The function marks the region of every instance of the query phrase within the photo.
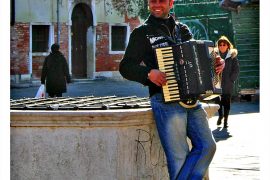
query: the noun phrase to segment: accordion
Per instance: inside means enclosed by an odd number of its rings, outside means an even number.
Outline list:
[[[222,93],[221,84],[221,75],[216,75],[214,66],[215,60],[213,53],[214,45],[213,41],[201,40],[191,40],[180,44],[168,47],[156,48],[155,51],[158,64],[159,70],[165,73],[167,81],[166,85],[162,86],[162,89],[165,103],[170,102],[193,99],[209,100],[218,96]]]

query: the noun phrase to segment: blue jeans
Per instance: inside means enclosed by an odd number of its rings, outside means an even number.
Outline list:
[[[216,148],[216,144],[208,124],[206,113],[201,104],[193,108],[187,109],[176,103],[169,103],[167,104],[163,103],[163,99],[161,94],[156,94],[151,97],[151,104],[156,123],[157,128],[161,143],[163,147],[166,156],[169,175],[171,180],[202,180],[203,177],[214,155]],[[187,142],[187,137],[192,141],[192,148],[190,151]]]

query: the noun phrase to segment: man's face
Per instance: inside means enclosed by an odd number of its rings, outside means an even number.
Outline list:
[[[173,0],[148,0],[149,4],[149,9],[151,14],[156,17],[159,18],[166,19],[168,16],[170,10],[173,6]]]

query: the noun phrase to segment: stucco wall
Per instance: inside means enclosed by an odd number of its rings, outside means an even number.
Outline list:
[[[158,136],[153,124],[152,125],[132,127],[98,128],[44,128],[12,128],[11,133],[11,140],[12,144],[11,153],[11,180],[19,179],[23,180],[36,179],[65,180],[82,179],[101,180],[152,179],[168,179],[166,164],[166,160],[159,141]]]
[[[40,1],[34,0],[21,0],[19,1],[15,1],[15,12],[16,22],[48,22],[46,23],[53,22],[57,22],[57,1],[55,0],[44,0]],[[59,18],[60,22],[67,22],[68,20],[68,0],[62,0],[59,7]]]
[[[81,112],[37,111],[28,112],[24,111],[11,113],[11,180],[19,179],[23,180],[36,179],[65,180],[69,179],[98,180],[155,179],[168,179],[168,176],[165,157],[161,147],[150,109],[142,110],[88,111]]]
[[[44,0],[40,1],[34,0],[21,0],[16,2],[15,9],[15,16],[17,22],[57,22],[57,0]],[[95,8],[96,14],[95,14],[97,22],[117,23],[121,23],[125,21],[125,17],[117,12],[113,7],[109,1],[99,0],[95,2]],[[76,3],[84,2],[83,0],[79,1],[78,0],[70,1],[71,7],[68,0],[60,0],[59,9],[59,18],[60,22],[68,22],[69,18],[69,14]],[[87,4],[92,4],[89,0]]]

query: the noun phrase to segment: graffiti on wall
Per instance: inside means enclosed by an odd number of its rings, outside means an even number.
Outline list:
[[[136,144],[136,154],[137,174],[142,174],[146,175],[155,179],[167,179],[169,178],[167,170],[167,164],[165,154],[160,143],[160,141],[157,132],[153,129],[146,130],[144,129],[137,129],[136,132],[137,132],[137,136],[135,140]]]
[[[197,40],[209,40],[209,38],[207,30],[204,24],[200,22],[201,21],[197,19],[193,19],[191,20],[184,20],[180,21],[182,22],[188,26],[193,34],[193,38]]]

